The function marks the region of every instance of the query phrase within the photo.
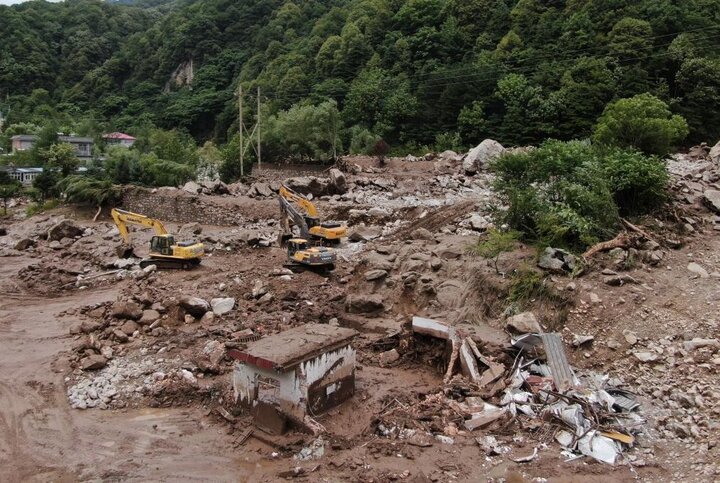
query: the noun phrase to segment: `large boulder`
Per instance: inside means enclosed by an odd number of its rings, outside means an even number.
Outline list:
[[[349,241],[355,242],[368,241],[375,239],[380,237],[382,233],[382,229],[380,227],[370,226],[365,226],[361,225],[353,228],[353,230],[348,237]]]
[[[199,223],[195,222],[190,222],[181,226],[179,230],[178,229],[178,234],[191,234],[198,235],[202,233],[202,227]]]
[[[513,331],[521,334],[530,333],[541,333],[542,329],[535,315],[531,312],[524,312],[508,318],[506,322],[507,327]]]
[[[101,369],[107,365],[107,359],[103,356],[99,354],[93,354],[81,360],[80,364],[83,371],[96,370]]]
[[[336,168],[333,168],[329,170],[330,183],[332,187],[332,191],[337,194],[343,194],[347,191],[346,178],[343,172]]]
[[[210,302],[212,310],[215,315],[223,315],[231,311],[234,307],[236,302],[234,298],[213,298]]]
[[[157,310],[149,309],[148,310],[144,310],[142,316],[139,321],[139,325],[150,325],[160,319],[161,315]]]
[[[75,238],[83,235],[84,229],[71,220],[64,220],[55,225],[48,230],[48,241],[59,241],[65,238]]]
[[[270,197],[274,195],[273,191],[268,183],[260,182],[256,182],[251,185],[248,191],[248,196],[253,196]]]
[[[183,297],[180,301],[180,306],[184,309],[190,314],[197,318],[201,317],[211,309],[210,304],[205,300],[201,298],[197,297]]]
[[[14,249],[17,250],[22,251],[26,250],[31,247],[35,247],[36,243],[33,239],[27,238],[25,238],[20,240],[15,244]]]
[[[143,314],[143,311],[140,305],[134,302],[124,301],[119,301],[114,303],[112,309],[112,313],[113,317],[120,319],[128,319],[137,320],[141,318]]]
[[[463,161],[463,168],[465,173],[471,175],[476,173],[482,169],[491,161],[504,153],[505,149],[500,143],[491,139],[485,139],[483,142],[474,148],[468,153]]]
[[[305,177],[301,177],[289,178],[285,183],[289,188],[304,195],[312,194],[315,197],[322,196],[330,194],[330,189],[331,183],[329,178],[319,178],[311,176],[307,176]]]
[[[197,194],[201,192],[202,190],[202,186],[201,186],[197,183],[193,181],[188,181],[182,188],[182,190],[192,194]]]
[[[720,141],[718,141],[710,151],[709,153],[709,157],[711,161],[717,164],[720,164]]]
[[[720,213],[720,191],[716,190],[706,190],[703,194],[703,199],[705,204],[708,208],[716,213]]]
[[[357,295],[348,296],[347,305],[348,312],[353,313],[367,313],[367,314],[380,312],[385,309],[382,297],[376,294],[359,294]]]

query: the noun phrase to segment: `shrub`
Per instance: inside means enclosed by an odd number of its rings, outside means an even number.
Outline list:
[[[529,239],[548,245],[582,249],[614,234],[621,214],[642,214],[659,206],[663,202],[668,177],[662,162],[655,157],[646,157],[642,153],[615,148],[598,148],[585,142],[573,141],[567,142],[547,141],[537,149],[503,156],[494,162],[492,166],[497,175],[496,186],[508,209],[501,214],[502,220]]]
[[[499,258],[502,253],[512,251],[521,233],[513,230],[507,231],[500,231],[496,229],[491,229],[487,234],[487,239],[478,241],[476,245],[471,248],[471,251],[487,259],[494,259],[494,264],[495,272],[499,274],[498,263]]]
[[[646,153],[663,155],[669,152],[671,148],[686,138],[689,132],[688,124],[682,116],[672,114],[666,103],[648,93],[644,93],[631,98],[621,99],[608,105],[599,119],[593,137],[597,143],[613,146],[638,149]]]

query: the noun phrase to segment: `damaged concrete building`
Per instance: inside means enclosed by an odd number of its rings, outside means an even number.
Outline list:
[[[253,415],[256,426],[271,433],[282,434],[290,424],[308,427],[308,416],[318,414],[348,399],[355,393],[355,366],[356,354],[350,343],[357,334],[356,330],[320,324],[307,324],[250,343],[246,349],[229,351],[229,355],[236,361],[233,374],[233,386],[236,403],[248,407]]]

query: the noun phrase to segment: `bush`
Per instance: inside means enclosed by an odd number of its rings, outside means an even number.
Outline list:
[[[495,273],[500,273],[498,266],[498,262],[499,258],[502,253],[512,251],[516,244],[520,234],[516,231],[512,230],[505,232],[495,229],[491,229],[487,234],[487,239],[479,241],[476,245],[471,248],[472,252],[477,254],[484,258],[494,260]]]
[[[627,99],[621,99],[607,106],[598,121],[593,137],[596,142],[610,146],[638,149],[646,153],[663,155],[686,138],[689,132],[688,124],[682,116],[672,114],[667,104],[661,100],[647,93],[643,93]]]
[[[503,222],[523,233],[526,238],[548,245],[582,249],[614,234],[621,214],[642,214],[659,206],[664,201],[667,176],[663,164],[657,158],[646,157],[642,153],[614,148],[601,149],[584,142],[574,141],[567,142],[547,141],[537,149],[503,156],[494,162],[492,166],[497,175],[496,187],[508,208],[501,216]]]

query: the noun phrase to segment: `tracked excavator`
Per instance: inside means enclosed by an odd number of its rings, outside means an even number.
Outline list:
[[[118,209],[112,209],[111,214],[123,240],[123,244],[116,249],[118,257],[126,258],[133,255],[134,250],[131,243],[128,225],[137,225],[151,228],[156,232],[150,241],[150,256],[139,263],[142,268],[151,265],[155,265],[160,269],[189,269],[199,264],[204,254],[204,247],[202,243],[194,241],[186,241],[176,242],[174,235],[169,234],[161,221],[142,215]]]
[[[340,243],[342,239],[347,236],[347,227],[339,223],[333,222],[320,222],[317,209],[307,198],[282,184],[279,191],[279,199],[281,211],[281,222],[283,229],[281,244],[293,237],[292,233],[291,224],[297,226],[300,232],[300,238],[310,241],[319,241],[323,245],[332,245]]]
[[[309,245],[307,240],[302,238],[292,238],[287,241],[287,250],[288,260],[285,266],[295,272],[300,272],[306,270],[310,270],[326,274],[335,268],[336,254],[331,248],[320,246],[313,246]]]

